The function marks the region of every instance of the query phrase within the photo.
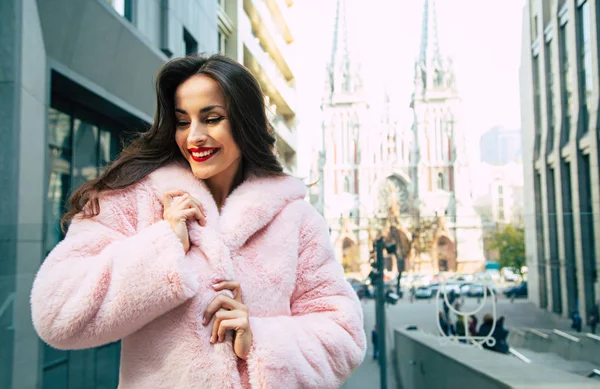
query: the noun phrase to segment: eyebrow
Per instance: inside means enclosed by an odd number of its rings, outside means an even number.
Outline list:
[[[224,109],[224,107],[219,105],[212,105],[205,107],[200,110],[200,113],[205,113],[210,111],[214,109],[215,108],[220,108]],[[188,113],[184,110],[180,108],[176,108],[175,111],[179,113],[186,114]]]

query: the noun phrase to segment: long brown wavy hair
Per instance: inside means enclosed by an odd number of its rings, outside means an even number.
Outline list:
[[[275,136],[266,116],[264,96],[256,79],[246,68],[237,62],[223,55],[194,55],[174,59],[165,64],[159,72],[155,83],[157,106],[153,124],[148,131],[140,134],[122,151],[119,157],[105,170],[101,176],[84,184],[72,194],[69,200],[69,209],[62,219],[63,226],[67,225],[77,213],[86,219],[98,215],[100,211],[99,199],[101,192],[126,188],[139,182],[157,169],[176,161],[186,162],[179,150],[175,141],[176,122],[175,109],[175,93],[178,86],[191,77],[197,75],[205,75],[218,82],[224,93],[227,111],[233,138],[240,149],[242,156],[242,164],[245,175],[251,174],[259,177],[284,175],[282,166],[275,155]]]

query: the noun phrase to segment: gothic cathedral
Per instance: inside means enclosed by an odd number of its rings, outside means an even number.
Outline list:
[[[396,243],[397,251],[386,258],[386,268],[393,273],[398,270],[426,274],[436,274],[442,271],[469,273],[482,269],[484,263],[481,220],[473,206],[470,188],[469,163],[466,154],[465,135],[460,126],[460,103],[452,61],[442,55],[438,44],[435,0],[425,0],[419,56],[415,64],[414,87],[411,100],[413,126],[401,126],[398,110],[386,95],[383,104],[383,116],[374,120],[364,93],[358,62],[354,60],[349,45],[347,9],[349,0],[337,0],[334,34],[331,58],[328,65],[325,92],[322,106],[323,116],[322,145],[314,171],[318,181],[311,194],[311,201],[323,214],[329,224],[336,254],[347,272],[367,272],[374,235],[381,231],[386,240]]]

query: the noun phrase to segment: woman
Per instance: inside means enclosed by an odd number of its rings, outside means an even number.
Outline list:
[[[54,347],[64,349],[90,348],[122,339],[120,388],[337,388],[363,360],[366,349],[361,307],[332,252],[326,222],[304,199],[307,187],[300,181],[285,174],[274,153],[274,139],[265,114],[264,98],[255,79],[244,67],[226,57],[217,55],[210,57],[189,57],[173,60],[164,66],[157,78],[157,112],[151,129],[131,144],[100,178],[86,184],[73,194],[66,220],[71,222],[66,238],[50,253],[38,272],[31,296],[33,322],[41,338]]]

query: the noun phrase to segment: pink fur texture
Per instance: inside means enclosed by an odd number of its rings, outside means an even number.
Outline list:
[[[193,176],[188,167],[171,165],[154,172],[146,179],[130,188],[110,193],[101,199],[101,214],[91,219],[74,219],[65,239],[50,253],[37,274],[31,295],[33,323],[41,338],[54,347],[62,349],[90,348],[123,339],[119,389],[251,389],[338,388],[364,358],[366,345],[361,308],[355,293],[344,279],[342,268],[334,257],[325,221],[305,200],[306,186],[294,177],[248,179],[230,195],[220,213],[204,183]],[[216,294],[210,285],[221,280],[235,280],[241,283],[243,301],[249,310],[253,344],[247,361],[238,360],[233,351],[230,334],[224,343],[209,344],[211,325],[204,327],[201,322],[204,311]],[[176,235],[162,219],[162,193],[175,189],[185,190],[201,201],[207,213],[207,226],[202,228],[197,222],[188,221],[191,249],[186,255]]]

